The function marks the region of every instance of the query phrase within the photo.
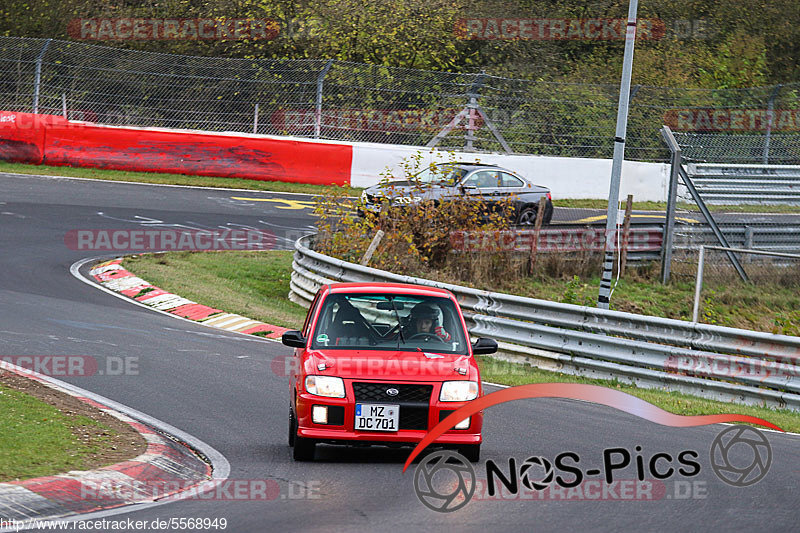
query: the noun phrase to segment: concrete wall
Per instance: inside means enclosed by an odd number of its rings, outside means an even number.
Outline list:
[[[435,161],[454,160],[497,164],[516,171],[536,183],[551,188],[553,199],[608,199],[611,169],[611,159],[568,158],[564,157],[486,154],[477,154],[458,152],[454,154],[417,147],[366,143],[353,143],[353,157],[351,175],[351,185],[358,187],[365,187],[378,182],[384,175],[404,176],[402,162],[418,154],[422,155],[420,160],[423,165]],[[635,201],[666,201],[669,175],[669,165],[662,163],[650,163],[626,161],[623,167],[620,198],[633,193]]]

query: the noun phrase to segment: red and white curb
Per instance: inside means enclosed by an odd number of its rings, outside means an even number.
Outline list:
[[[98,513],[115,514],[154,505],[181,499],[181,493],[189,492],[196,494],[226,479],[230,470],[229,462],[218,452],[203,442],[175,428],[126,406],[54,378],[11,364],[5,363],[2,369],[38,381],[43,385],[74,397],[99,409],[128,424],[148,442],[146,452],[130,460],[90,471],[73,471],[56,475],[18,481],[0,483],[0,515],[6,523],[13,521],[18,525],[45,519],[84,518]],[[117,490],[121,487],[127,487],[132,490]]]
[[[272,325],[203,305],[163,290],[136,276],[122,267],[122,257],[93,266],[89,273],[100,285],[112,291],[122,294],[156,310],[166,312],[216,328],[247,334],[265,333],[267,338],[278,339],[288,328]]]

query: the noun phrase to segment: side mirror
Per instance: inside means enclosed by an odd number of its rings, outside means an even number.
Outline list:
[[[472,346],[474,355],[489,354],[496,353],[498,349],[498,345],[496,341],[492,339],[488,338],[478,338]]]
[[[301,332],[297,330],[290,330],[283,333],[282,338],[282,343],[285,345],[290,347],[303,348],[306,346],[306,340],[303,336]]]

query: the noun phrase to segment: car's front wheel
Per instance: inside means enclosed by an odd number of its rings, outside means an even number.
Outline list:
[[[295,436],[293,450],[293,459],[298,462],[313,461],[315,456],[316,442],[314,439],[310,439],[298,436]]]
[[[517,218],[517,225],[535,225],[537,216],[537,208],[529,206],[522,209]]]
[[[289,424],[288,443],[290,447],[294,446],[296,437],[297,429],[297,422],[292,409],[290,407],[289,414]]]
[[[473,463],[479,462],[480,458],[480,452],[481,444],[473,444],[471,445],[463,445],[458,447],[457,451],[462,455],[469,461]]]

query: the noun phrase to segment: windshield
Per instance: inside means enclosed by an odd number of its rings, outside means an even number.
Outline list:
[[[459,181],[466,175],[467,171],[449,164],[437,164],[426,168],[420,172],[413,176],[413,180],[423,183],[436,183],[453,185]]]
[[[312,349],[321,349],[398,350],[467,354],[466,337],[456,307],[449,298],[374,294],[332,294],[326,298],[313,333]]]

